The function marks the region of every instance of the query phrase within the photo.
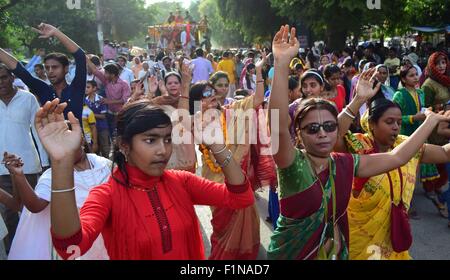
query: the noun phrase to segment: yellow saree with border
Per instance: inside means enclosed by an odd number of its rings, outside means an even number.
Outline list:
[[[366,179],[355,179],[353,185],[354,189],[362,189],[358,195],[354,194],[351,197],[348,208],[348,214],[350,235],[349,242],[350,259],[355,260],[405,260],[412,259],[408,251],[398,253],[393,250],[391,243],[390,230],[391,232],[391,201],[389,177],[386,173]],[[402,196],[406,209],[409,209],[410,203],[412,199],[416,181],[416,176],[422,153],[422,149],[405,165],[401,167],[401,175],[397,169],[389,172],[393,186],[393,198],[396,205],[400,202],[400,175],[403,176],[403,192]],[[348,133],[346,136],[346,144],[350,153],[363,154],[369,154],[374,152],[374,142],[372,136],[368,134],[354,134]],[[394,148],[407,139],[406,136],[399,135],[394,144]],[[358,182],[361,186],[358,188]]]

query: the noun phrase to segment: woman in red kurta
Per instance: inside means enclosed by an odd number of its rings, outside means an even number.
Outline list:
[[[249,183],[238,164],[232,159],[230,151],[222,144],[209,144],[211,152],[217,154],[216,159],[223,167],[227,180],[227,184],[220,184],[209,181],[184,171],[164,170],[172,152],[171,135],[172,128],[170,119],[161,109],[153,107],[149,101],[141,101],[127,105],[119,114],[118,129],[119,146],[115,149],[114,162],[117,166],[108,182],[93,189],[78,215],[75,207],[73,192],[73,174],[67,172],[76,146],[81,138],[81,131],[78,121],[70,114],[71,131],[67,126],[61,113],[66,105],[55,102],[45,104],[36,115],[36,125],[40,138],[52,160],[52,206],[51,210],[53,243],[61,257],[71,259],[78,256],[69,253],[82,254],[88,250],[98,235],[102,233],[109,256],[112,260],[123,259],[159,259],[196,260],[205,258],[199,222],[194,210],[194,204],[228,207],[236,209],[251,206],[255,200]]]

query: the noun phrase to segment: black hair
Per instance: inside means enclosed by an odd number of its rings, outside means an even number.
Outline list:
[[[401,67],[400,74],[400,82],[401,82],[404,87],[405,85],[403,81],[403,79],[407,76],[409,71],[412,69],[417,69],[413,66],[415,65],[410,64],[412,65],[404,65]]]
[[[152,105],[151,100],[142,100],[131,103],[129,103],[122,108],[118,115],[117,128],[117,139],[120,139],[120,143],[125,143],[131,145],[132,139],[135,135],[142,133],[155,128],[164,128],[172,125],[170,117],[159,107]],[[126,187],[129,187],[129,177],[125,167],[126,161],[125,155],[120,150],[119,141],[114,142],[113,163],[113,170],[116,164],[126,181],[122,181],[112,175],[112,178],[118,183]]]
[[[367,64],[369,61],[367,59],[363,59],[359,61],[358,67],[358,71],[362,72],[363,69],[366,63]]]
[[[4,70],[6,71],[8,75],[13,76],[13,72],[5,65],[6,64],[0,63],[0,70]]]
[[[182,80],[182,79],[180,75],[180,74],[176,73],[178,72],[168,72],[170,73],[166,73],[166,75],[164,77],[164,84],[167,84],[168,78],[172,76],[175,76],[181,84]]]
[[[94,80],[87,80],[86,83],[91,85],[93,87],[98,87],[97,82]]]
[[[247,87],[248,88],[250,89],[251,87],[251,82],[252,78],[250,76],[250,72],[249,74],[250,70],[251,70],[256,68],[255,64],[251,63],[249,63],[246,67],[246,72],[245,79]]]
[[[109,64],[104,67],[105,72],[107,72],[113,75],[118,76],[119,76],[119,67],[115,64]]]
[[[204,52],[203,49],[199,48],[198,49],[197,48],[195,52],[197,56],[198,57],[203,57],[204,56]]]
[[[239,89],[235,91],[234,95],[237,96],[241,96],[245,97],[249,96],[249,91],[244,89]]]
[[[34,66],[35,69],[36,67],[42,69],[40,70],[44,70],[44,65],[39,63],[35,65]]]
[[[193,115],[199,110],[196,110],[195,106],[195,102],[200,102],[203,98],[203,92],[209,85],[212,89],[214,87],[213,86],[207,82],[203,81],[204,82],[199,82],[193,85],[190,90],[189,93],[189,111],[191,115]]]
[[[302,127],[301,123],[308,113],[315,110],[325,110],[331,113],[337,122],[338,116],[338,111],[335,105],[329,101],[321,98],[310,98],[308,99],[303,99],[300,104],[295,114],[293,122],[295,130],[297,134],[297,136]],[[296,144],[300,144],[300,139],[297,139],[298,143]]]
[[[229,83],[229,80],[228,73],[221,71],[219,71],[215,73],[210,77],[209,81],[210,79],[211,84],[216,84],[219,79],[224,78],[228,80]]]
[[[55,60],[57,61],[65,67],[69,66],[69,61],[68,57],[64,54],[60,53],[49,53],[44,59],[44,63],[48,61],[49,60]]]
[[[343,51],[344,52],[349,53],[347,54],[352,55],[353,51],[350,47],[345,47]]]
[[[120,55],[122,56],[118,56],[117,59],[118,62],[120,60],[118,59],[122,59],[126,62],[129,60],[124,56]]]
[[[370,103],[369,108],[369,113],[368,118],[369,122],[376,123],[377,123],[382,116],[388,109],[393,108],[397,108],[401,110],[400,106],[396,103],[392,101],[385,98],[377,98]]]
[[[305,72],[304,72],[300,80],[300,84],[303,85],[303,84],[306,80],[310,78],[314,78],[321,86],[324,86],[325,84],[324,79],[322,74],[319,70],[315,69],[311,69]]]
[[[337,65],[333,64],[329,64],[324,67],[324,71],[323,72],[326,79],[330,78],[333,75],[341,72],[340,68]]]
[[[90,60],[95,66],[99,67],[101,65],[100,58],[97,56],[92,56],[90,59]]]
[[[341,73],[341,70],[337,65],[333,64],[329,64],[324,67],[324,71],[323,71],[325,78],[325,90],[328,91],[332,90],[332,88],[328,81],[329,78],[333,75],[337,73]]]
[[[290,76],[289,79],[289,90],[293,91],[294,90],[299,87],[299,81],[297,76]]]

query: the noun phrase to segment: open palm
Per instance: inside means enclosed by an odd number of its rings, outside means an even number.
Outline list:
[[[268,55],[265,50],[262,50],[261,53],[261,60],[257,62],[255,66],[258,71],[262,70],[262,69],[267,62],[267,55]]]
[[[371,100],[369,99],[375,96],[380,89],[381,85],[381,83],[377,82],[375,78],[375,74],[376,70],[375,68],[369,70],[362,73],[358,81],[356,88],[356,96],[366,101]],[[377,83],[375,87],[373,87],[373,85],[376,81]]]
[[[81,144],[81,127],[79,121],[74,116],[72,112],[67,115],[71,126],[71,131],[64,119],[63,112],[67,104],[65,103],[59,104],[59,99],[56,99],[51,102],[47,102],[36,114],[35,125],[41,142],[52,160],[63,160],[74,155],[79,151]]]
[[[49,24],[42,23],[37,27],[39,28],[32,28],[33,30],[34,31],[40,34],[39,38],[44,38],[44,39],[52,37],[55,35],[58,29],[55,27]]]
[[[272,45],[272,49],[275,60],[279,61],[288,62],[298,54],[299,48],[299,43],[296,37],[296,29],[292,28],[289,34],[289,24],[281,27],[274,37]]]

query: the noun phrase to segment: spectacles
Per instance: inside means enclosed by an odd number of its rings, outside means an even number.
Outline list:
[[[313,135],[318,133],[322,127],[325,132],[330,133],[336,131],[338,126],[336,122],[328,121],[329,122],[325,122],[322,124],[316,123],[312,123],[305,126],[306,127],[301,128],[301,130],[306,130],[307,134]]]
[[[207,98],[211,97],[215,95],[215,92],[212,90],[208,90],[202,93],[203,97],[203,98]]]

